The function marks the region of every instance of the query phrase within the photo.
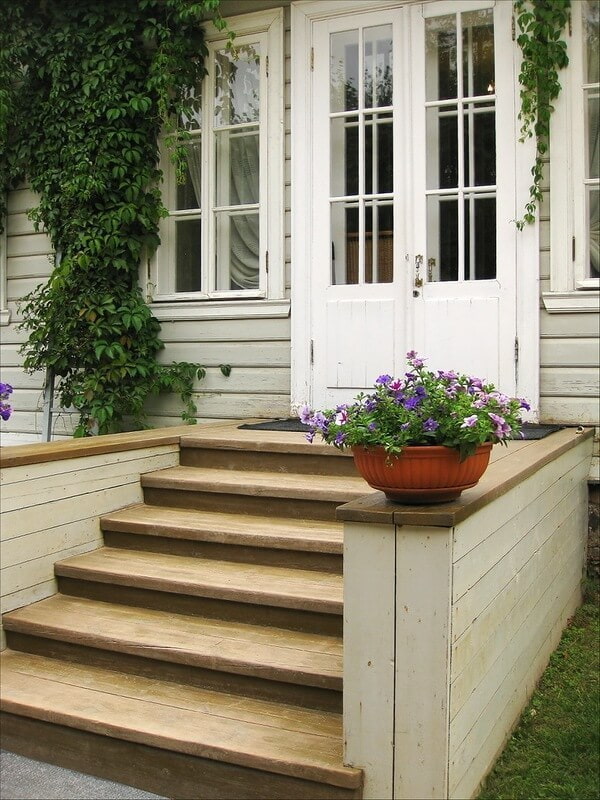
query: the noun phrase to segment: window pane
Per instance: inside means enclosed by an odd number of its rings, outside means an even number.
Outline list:
[[[600,80],[600,70],[599,66],[600,52],[600,42],[599,38],[600,24],[600,6],[597,0],[587,0],[583,5],[584,34],[585,42],[586,62],[584,83],[598,83]]]
[[[596,89],[587,91],[587,117],[588,139],[588,172],[587,177],[599,179],[600,128],[600,93]]]
[[[201,105],[202,99],[201,84],[189,91],[189,96],[193,97],[193,104],[188,115],[182,115],[181,120],[182,127],[190,131],[197,131],[201,129],[202,125],[202,112]]]
[[[461,15],[463,35],[463,96],[478,96],[495,93],[493,18],[493,8],[483,10],[465,13]]]
[[[183,184],[177,184],[176,191],[176,210],[197,209],[201,208],[201,142],[200,137],[195,137],[192,141],[186,144],[187,162],[187,167],[185,176],[185,180]]]
[[[230,212],[218,212],[216,216],[216,291],[222,291],[248,289],[257,289],[259,285],[259,213],[234,214]]]
[[[366,108],[388,106],[393,103],[392,66],[392,25],[384,25],[376,27],[366,28],[364,32],[363,56],[364,60],[364,103]]]
[[[496,200],[492,197],[483,197],[471,196],[465,200],[465,279],[492,279],[496,277]]]
[[[331,229],[332,233],[331,252],[332,263],[331,268],[331,281],[333,285],[354,284],[359,283],[359,225],[358,204],[348,205],[344,203],[333,203],[331,207]]]
[[[176,254],[176,292],[184,292],[201,291],[201,219],[190,219],[174,221],[175,236],[176,242],[175,250]]]
[[[456,19],[454,15],[426,19],[426,99],[430,101],[456,98],[458,89],[456,54],[457,48],[456,25]]]
[[[358,30],[353,30],[332,34],[330,38],[330,78],[331,112],[354,110],[358,109]]]
[[[365,283],[389,283],[393,281],[393,207],[390,203],[385,205],[377,204],[367,204],[365,208]]]
[[[428,108],[426,112],[427,127],[426,131],[427,141],[427,189],[453,188],[458,186],[458,149],[457,110],[456,106],[447,106],[442,108]]]
[[[331,186],[330,191],[332,196],[357,195],[359,190],[358,181],[358,120],[356,116],[348,116],[346,117],[337,117],[331,120]]]
[[[388,113],[368,115],[365,116],[365,190],[366,194],[388,193],[393,191],[393,137],[392,114]]]
[[[259,203],[259,140],[258,127],[238,129],[216,132],[216,203],[219,206]]]
[[[459,246],[458,235],[458,202],[456,198],[431,196],[427,198],[427,208],[428,280],[435,281],[458,281]]]
[[[589,187],[588,196],[589,222],[589,256],[590,268],[589,277],[594,278],[600,277],[600,190],[596,187]]]
[[[215,60],[216,74],[215,99],[215,126],[232,125],[250,122],[255,122],[259,120],[260,83],[259,44],[236,45],[235,56],[227,50],[217,51]]]
[[[469,160],[469,164],[473,163],[474,169],[474,179],[468,177],[465,182],[476,186],[491,185],[496,185],[496,146],[495,123],[495,109],[488,110],[487,107],[469,105],[466,112],[470,117],[473,133],[471,144],[472,149]]]

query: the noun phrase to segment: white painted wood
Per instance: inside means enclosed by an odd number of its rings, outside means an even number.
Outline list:
[[[0,596],[0,613],[4,613],[50,596],[56,593],[57,587],[56,580],[54,578],[30,587],[22,591]],[[6,648],[6,638],[4,630],[0,621],[0,651]]]
[[[472,646],[477,638],[480,646],[474,657],[465,661],[465,648],[460,646],[465,636],[453,647],[451,703],[451,720],[461,713],[464,717],[467,703],[477,702],[476,693],[485,691],[485,675],[495,669],[502,669],[506,648],[548,585],[565,566],[574,545],[569,534],[569,517],[573,512],[577,502],[582,499],[579,486],[571,497],[567,498],[561,520],[546,520],[546,524],[556,524],[555,530],[517,574],[508,588],[496,602],[485,611],[487,629],[476,620],[469,630]],[[583,559],[583,536],[578,541],[578,556],[581,570]],[[516,602],[506,611],[507,603],[506,596],[509,592],[513,596],[518,593]]]
[[[582,447],[571,449],[560,458],[552,461],[524,480],[494,503],[485,507],[476,515],[470,517],[462,523],[456,533],[454,548],[454,562],[457,563],[484,539],[523,511],[542,493],[559,482],[562,476],[581,464],[588,462],[591,451],[591,442],[584,442]],[[533,441],[526,446],[536,446]],[[454,600],[458,599],[455,593]]]
[[[597,365],[588,367],[546,367],[541,370],[541,393],[543,397],[559,396],[598,397],[600,393],[600,373]]]
[[[161,352],[160,359],[162,363],[185,360],[195,363],[201,363],[207,366],[217,366],[222,363],[230,364],[234,367],[241,366],[290,366],[290,360],[289,344],[285,342],[255,342],[251,340],[237,344],[232,343],[206,342],[200,349],[196,343],[192,341],[169,345]]]
[[[568,589],[564,592],[561,585],[551,584],[532,611],[534,624],[527,626],[520,637],[512,642],[504,661],[504,678],[499,685],[485,713],[478,717],[466,738],[458,742],[452,727],[450,733],[452,758],[450,764],[451,782],[450,797],[465,797],[460,788],[470,777],[473,790],[491,766],[495,757],[513,726],[524,703],[535,687],[535,683],[546,665],[548,656],[557,643],[559,636],[552,636],[555,620],[561,620],[560,629],[567,622],[563,611],[567,605],[581,574],[580,569],[567,569],[561,575]],[[479,777],[465,775],[477,755],[482,762],[478,766]],[[523,695],[514,702],[515,693],[523,690],[523,684],[525,688]],[[485,749],[482,755],[480,749],[483,741]]]
[[[345,763],[365,769],[364,799],[391,798],[393,793],[394,731],[394,686],[395,602],[394,593],[395,552],[396,546],[394,526],[359,524],[349,523],[344,529],[344,625],[350,625],[351,635],[345,638],[344,677]]]
[[[546,524],[551,516],[558,515],[557,524],[560,524],[562,509],[566,506],[569,493],[585,479],[589,465],[588,458],[564,474],[562,478],[540,495],[531,497],[531,501],[522,510],[503,525],[489,529],[489,534],[473,549],[464,557],[454,562],[453,596],[455,603],[479,581],[487,579],[489,572],[516,547],[526,539],[529,547],[535,538],[532,533],[540,523]],[[496,589],[502,590],[499,584]]]
[[[542,338],[540,343],[541,357],[541,366],[542,370],[549,367],[597,367],[599,356],[599,342],[598,338],[587,337],[583,334],[579,337],[568,336],[552,338]]]
[[[290,413],[290,404],[289,395],[285,393],[279,395],[271,394],[249,394],[243,393],[203,394],[199,393],[195,400],[198,410],[198,415],[202,417],[225,418],[237,419],[247,417],[288,417]],[[163,397],[155,398],[148,402],[147,408],[151,415],[160,416],[164,413],[168,416],[179,416],[179,424],[181,424],[181,417],[182,405],[177,402],[177,398],[171,395],[164,395]]]
[[[14,236],[8,237],[7,248],[7,257],[37,255],[44,255],[52,252],[52,247],[49,239],[45,233],[33,233],[28,235]]]
[[[411,798],[446,798],[448,782],[448,705],[452,539],[452,529],[404,526],[397,528],[396,568],[396,688],[394,797],[407,800]]]
[[[540,420],[543,422],[573,425],[597,426],[600,422],[599,417],[599,403],[597,398],[563,397],[541,397]]]
[[[22,186],[10,191],[7,202],[8,215],[19,213],[27,212],[28,210],[37,206],[39,202],[39,196],[29,188]]]

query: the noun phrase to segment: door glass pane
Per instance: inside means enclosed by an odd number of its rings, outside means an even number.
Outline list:
[[[472,145],[468,150],[469,155],[467,161],[469,167],[465,181],[466,185],[474,185],[479,186],[496,184],[496,157],[495,110],[486,106],[468,104],[465,113],[467,117],[465,127],[467,134],[472,131],[471,135],[468,140]]]
[[[365,283],[389,283],[393,281],[393,204],[367,204],[365,208]]]
[[[248,289],[257,289],[259,285],[259,213],[234,214],[230,212],[217,212],[216,217],[216,278],[215,285],[217,291],[222,291]]]
[[[458,201],[456,197],[448,197],[428,196],[427,201],[427,244],[428,264],[427,281],[457,281],[459,274],[458,268],[459,246]]]
[[[330,38],[330,107],[332,112],[348,111],[358,109],[358,93],[359,89],[358,70],[358,29],[332,34]]]
[[[185,292],[201,291],[201,219],[174,220],[174,227],[176,243],[175,249],[176,257],[176,292]]]
[[[260,52],[259,43],[238,45],[235,48],[235,55],[227,50],[217,51],[215,60],[216,72],[215,97],[215,126],[232,125],[259,121]]]
[[[393,192],[393,133],[392,112],[377,114],[369,114],[365,116],[365,194],[389,193]]]
[[[176,185],[176,210],[197,209],[201,208],[201,141],[199,136],[186,144],[187,166],[184,183]]]
[[[463,50],[463,96],[480,96],[494,93],[495,89],[494,54],[493,17],[493,8],[470,12],[461,14],[462,26]]]
[[[586,91],[587,107],[588,158],[588,178],[599,179],[600,149],[600,94],[597,88]]]
[[[334,203],[331,206],[331,281],[333,285],[355,284],[359,283],[359,215],[358,204]]]
[[[496,278],[496,201],[494,197],[480,197],[473,195],[465,199],[465,279],[471,279],[480,280]]]
[[[426,19],[426,100],[430,101],[452,99],[458,97],[457,50],[456,19],[455,15]]]
[[[457,106],[430,107],[426,110],[427,183],[427,189],[457,188],[458,184],[458,125]]]
[[[600,80],[600,6],[596,0],[585,0],[582,11],[583,15],[585,51],[585,74],[584,83],[598,83]]]
[[[334,117],[331,121],[331,172],[330,176],[331,186],[330,191],[332,196],[338,196],[357,195],[359,190],[358,137],[359,124],[357,116]]]
[[[259,139],[258,126],[238,128],[216,132],[216,206],[225,206],[245,204],[254,204],[259,202]]]
[[[392,25],[384,25],[365,29],[363,41],[364,77],[364,102],[365,108],[379,107],[392,105],[393,101],[392,60]]]

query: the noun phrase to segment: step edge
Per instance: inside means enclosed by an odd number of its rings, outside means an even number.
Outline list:
[[[295,597],[274,593],[270,594],[230,587],[205,585],[201,583],[178,583],[170,579],[142,577],[142,581],[134,586],[131,583],[131,573],[107,572],[97,570],[91,567],[73,566],[64,562],[56,562],[54,567],[56,576],[106,584],[116,583],[120,586],[127,586],[174,594],[186,594],[197,597],[204,597],[220,600],[227,600],[255,605],[268,606],[303,611],[312,611],[339,615],[343,615],[343,600],[323,600],[313,596]]]
[[[117,739],[134,742],[221,762],[235,764],[278,774],[287,775],[350,789],[359,788],[362,783],[362,771],[345,765],[326,767],[299,762],[295,765],[287,761],[263,755],[245,754],[216,745],[200,745],[157,733],[144,733],[113,722],[90,720],[75,712],[60,711],[31,706],[2,695],[0,708],[3,712],[31,718],[90,732],[97,733]]]
[[[174,650],[166,646],[154,646],[123,639],[94,638],[99,634],[72,633],[71,629],[58,625],[52,630],[48,630],[48,623],[41,624],[4,615],[3,620],[3,628],[8,631],[79,646],[141,657],[151,660],[203,668],[219,672],[237,674],[295,685],[342,691],[342,673],[328,674],[322,671],[269,665],[274,674],[266,677],[261,673],[261,666],[240,658],[222,657],[212,654],[200,654],[192,651]]]

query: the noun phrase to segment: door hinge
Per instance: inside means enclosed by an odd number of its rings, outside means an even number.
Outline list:
[[[511,20],[511,25],[512,41],[516,41],[516,23],[514,13]]]
[[[311,339],[310,344],[310,361],[311,365],[314,365],[314,340]]]
[[[574,262],[576,258],[576,239],[574,235],[572,238],[572,261]]]
[[[514,346],[514,357],[515,365],[517,365],[519,360],[519,341],[518,337],[515,337]]]
[[[265,59],[266,73],[266,77],[269,77],[269,59],[268,54]]]
[[[311,48],[310,57],[310,67],[311,71],[314,71],[314,48]]]
[[[269,251],[266,251],[265,256],[265,268],[267,275],[269,271]]]

